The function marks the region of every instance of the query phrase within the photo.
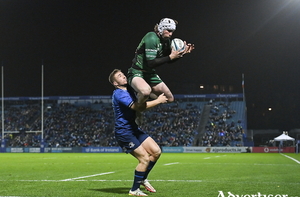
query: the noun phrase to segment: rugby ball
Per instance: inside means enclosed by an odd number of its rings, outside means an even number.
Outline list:
[[[182,40],[178,38],[174,38],[171,42],[171,48],[176,51],[183,51],[185,49],[185,45],[183,41]]]

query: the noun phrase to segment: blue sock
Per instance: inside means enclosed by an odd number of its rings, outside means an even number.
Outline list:
[[[135,191],[136,190],[139,188],[140,188],[141,180],[142,182],[144,175],[145,177],[145,172],[140,172],[135,170],[134,175],[134,180],[133,185],[131,191]]]
[[[152,169],[156,163],[157,162],[150,161],[144,176],[143,179],[143,180],[147,179],[149,173]]]

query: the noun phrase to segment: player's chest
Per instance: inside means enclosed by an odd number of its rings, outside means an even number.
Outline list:
[[[170,45],[167,43],[158,43],[157,48],[157,57],[161,57],[165,55],[166,53],[166,52],[170,50]]]

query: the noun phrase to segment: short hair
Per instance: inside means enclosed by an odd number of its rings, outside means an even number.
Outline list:
[[[115,75],[117,72],[121,72],[121,70],[119,69],[114,69],[110,74],[108,79],[111,84],[113,85],[113,83],[115,80]]]

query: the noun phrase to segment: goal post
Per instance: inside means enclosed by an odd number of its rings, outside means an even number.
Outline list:
[[[2,121],[2,131],[1,140],[2,138],[1,143],[1,147],[0,152],[6,152],[5,150],[5,146],[4,131],[4,79],[3,75],[4,77],[3,70],[3,62],[2,60],[1,75],[1,83],[2,81],[1,85],[2,83],[1,91],[2,105],[1,109],[2,117],[1,115]]]
[[[5,122],[4,115],[4,91],[4,71],[3,62],[2,60],[1,77],[1,91],[2,105],[1,109],[2,117],[1,115],[2,120],[2,124],[1,139],[0,144],[1,142],[0,151],[1,152],[6,152],[6,145],[7,147],[5,136],[6,133],[19,133],[19,131],[5,131],[5,127],[4,122]],[[42,61],[41,74],[41,131],[25,131],[25,133],[41,133],[40,136],[39,143],[40,141],[40,152],[43,153],[44,153],[44,147],[45,149],[44,140],[44,123],[43,125],[44,117],[44,68],[43,63]]]
[[[41,132],[40,149],[40,153],[44,153],[44,147],[45,149],[44,144],[44,70],[43,61],[42,59],[41,74]]]

